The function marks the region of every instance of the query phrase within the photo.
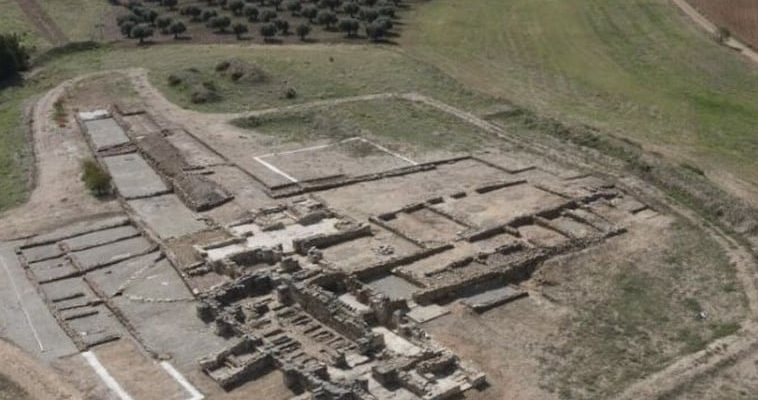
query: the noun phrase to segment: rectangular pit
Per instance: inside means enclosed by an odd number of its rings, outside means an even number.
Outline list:
[[[517,217],[536,213],[542,210],[551,209],[567,202],[565,198],[550,193],[527,184],[511,186],[478,195],[471,195],[456,201],[451,201],[437,206],[441,209],[456,215],[465,215],[468,220],[480,227],[485,227],[505,223]]]
[[[153,196],[169,192],[169,188],[164,183],[156,173],[139,154],[135,153],[116,155],[117,156],[104,157],[103,160],[107,167],[113,179],[114,184],[119,192],[124,198],[129,199],[139,198]]]
[[[105,118],[85,121],[83,123],[95,149],[97,151],[128,143],[129,139],[122,128],[119,126],[113,118]]]
[[[413,161],[398,155],[393,154],[382,147],[360,138],[354,138],[332,144],[257,157],[265,164],[273,166],[275,170],[281,171],[280,175],[293,178],[298,182],[336,176],[342,176],[349,177],[377,173],[393,169],[415,165]]]
[[[160,238],[165,239],[182,236],[200,231],[207,227],[203,221],[199,221],[196,217],[179,199],[176,195],[170,194],[160,196],[131,200],[128,203],[136,213]]]

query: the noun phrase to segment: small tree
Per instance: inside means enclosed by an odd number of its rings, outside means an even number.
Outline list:
[[[350,18],[340,19],[338,26],[339,30],[346,33],[348,37],[354,37],[360,27],[359,23],[356,19]]]
[[[724,27],[719,27],[716,32],[716,41],[721,44],[723,44],[727,42],[731,37],[731,32],[728,28]]]
[[[248,5],[250,4],[244,6],[243,11],[244,16],[247,17],[250,22],[254,22],[258,20],[259,12],[258,8],[252,5]]]
[[[269,4],[274,6],[274,7],[276,11],[280,11],[281,3],[282,5],[283,0],[269,0]]]
[[[201,19],[206,22],[217,16],[219,14],[214,10],[207,9],[203,11],[202,12]]]
[[[231,25],[231,21],[229,17],[223,16],[218,16],[212,18],[209,22],[209,27],[216,29],[220,33],[225,33],[227,28]]]
[[[139,39],[139,44],[144,44],[144,39],[153,36],[154,32],[152,28],[148,24],[142,23],[144,24],[138,24],[132,28],[131,33],[131,37]]]
[[[101,168],[99,164],[92,160],[86,160],[82,162],[82,180],[84,183],[86,188],[96,197],[101,197],[110,194],[111,190],[111,178],[109,174]]]
[[[125,36],[128,38],[132,38],[132,33],[131,35],[132,30],[137,25],[132,21],[128,20],[123,22],[120,26],[120,30],[123,36]]]
[[[0,81],[16,76],[18,72],[27,70],[29,66],[29,56],[28,51],[21,43],[20,35],[15,34],[0,34]]]
[[[348,14],[351,18],[355,17],[355,14],[359,12],[360,8],[358,4],[354,2],[347,2],[343,7],[343,12]]]
[[[199,22],[202,11],[199,7],[193,6],[188,6],[183,8],[183,10],[184,14],[190,16],[192,22]]]
[[[174,10],[177,4],[178,4],[178,0],[162,0],[161,3],[163,6],[167,7],[171,10]]]
[[[316,19],[319,24],[324,25],[326,29],[331,29],[332,25],[337,22],[337,17],[335,13],[330,11],[323,10],[319,12]]]
[[[383,6],[378,9],[378,13],[383,16],[388,16],[386,17],[394,18],[395,16],[395,8],[391,6]]]
[[[301,4],[300,0],[290,0],[285,3],[285,8],[289,11],[290,11],[293,16],[300,12],[302,8],[302,4]]]
[[[310,6],[304,7],[300,14],[307,18],[308,18],[309,22],[313,23],[318,14],[318,8],[314,6]]]
[[[271,10],[266,10],[262,13],[261,17],[262,21],[267,22],[269,22],[277,18],[277,14],[275,11]]]
[[[171,25],[172,21],[172,18],[165,16],[156,19],[156,27],[160,29],[162,34],[166,34],[168,33],[167,28]]]
[[[301,24],[296,27],[296,33],[300,38],[301,41],[305,41],[306,37],[310,34],[311,30],[311,26],[307,24]]]
[[[232,0],[229,4],[229,8],[232,12],[233,14],[238,16],[242,14],[242,11],[245,5],[245,3],[241,0]]]
[[[233,25],[232,29],[234,33],[236,36],[237,40],[241,40],[241,36],[246,33],[249,32],[248,26],[245,24],[241,23],[237,23]]]
[[[379,14],[377,10],[372,8],[362,8],[359,12],[359,18],[364,21],[369,22],[373,22],[377,17],[378,19]]]
[[[386,33],[390,31],[393,27],[394,25],[393,21],[389,17],[383,16],[378,18],[373,22],[376,24],[381,25],[384,30],[386,36]]]
[[[386,33],[384,26],[378,23],[373,22],[368,24],[367,24],[365,29],[366,31],[366,35],[375,42],[378,41],[384,37]]]
[[[279,19],[277,19],[272,22],[274,23],[281,34],[285,35],[289,35],[289,29],[290,27],[288,21]]]
[[[320,0],[319,3],[319,7],[324,8],[328,8],[333,11],[338,7],[340,6],[341,2],[341,0]]]
[[[186,27],[182,21],[177,21],[173,23],[172,23],[170,27],[169,28],[169,32],[173,34],[175,40],[178,39],[179,35],[185,32],[186,31]]]
[[[260,32],[261,34],[264,38],[264,40],[268,42],[270,39],[276,35],[278,29],[277,28],[273,23],[267,23],[269,24],[262,25],[260,28]]]

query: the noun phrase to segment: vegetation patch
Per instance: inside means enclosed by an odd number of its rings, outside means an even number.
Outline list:
[[[125,38],[138,39],[142,43],[144,39],[162,40],[181,39],[205,42],[213,42],[229,40],[253,40],[265,43],[295,42],[306,43],[321,41],[359,41],[384,42],[398,35],[395,28],[402,11],[409,7],[401,0],[211,0],[199,1],[191,0],[135,1],[125,2],[125,11],[118,18],[117,23],[120,31]]]
[[[742,292],[729,289],[738,285],[735,269],[718,245],[695,227],[676,221],[660,239],[661,245],[644,249],[631,256],[581,264],[587,271],[573,271],[561,262],[546,264],[544,273],[565,284],[545,287],[545,294],[559,303],[569,305],[576,310],[565,322],[564,335],[547,348],[547,355],[542,361],[544,368],[543,386],[566,399],[583,398],[607,398],[618,393],[630,383],[661,369],[680,356],[701,350],[711,341],[735,333],[747,312],[747,300]]]
[[[111,181],[111,177],[95,160],[86,160],[82,162],[82,180],[89,191],[96,197],[104,197],[112,193]]]
[[[426,105],[401,99],[382,99],[343,103],[338,105],[322,107],[300,112],[287,112],[257,117],[237,119],[231,122],[239,127],[255,130],[262,133],[277,136],[289,141],[300,141],[304,142],[319,138],[344,139],[357,136],[378,138],[400,144],[408,144],[420,149],[440,149],[458,151],[469,151],[477,149],[486,139],[485,133],[464,121]]]

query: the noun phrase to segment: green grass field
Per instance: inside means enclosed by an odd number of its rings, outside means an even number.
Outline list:
[[[40,52],[50,48],[50,44],[45,38],[41,36],[32,23],[27,20],[26,16],[15,0],[0,0],[0,33],[16,33],[22,36],[22,44],[34,48],[34,53]]]
[[[569,122],[583,122],[642,143],[652,149],[690,162],[706,170],[720,168],[753,184],[758,183],[758,137],[755,133],[758,120],[758,67],[743,60],[731,51],[718,45],[677,10],[669,0],[472,0],[464,2],[455,0],[437,0],[418,4],[400,39],[401,45],[408,54],[435,65],[470,87]]]
[[[266,134],[275,135],[291,141],[305,141],[321,138],[345,139],[350,137],[359,136],[380,138],[383,143],[391,143],[395,145],[410,145],[417,151],[441,149],[456,151],[471,151],[477,149],[485,139],[487,134],[461,120],[425,105],[401,99],[385,99],[379,100],[361,101],[314,109],[301,112],[288,112],[257,118],[255,130]],[[247,127],[246,118],[234,122],[243,127]]]
[[[103,40],[102,29],[97,25],[112,23],[109,21],[113,8],[107,0],[68,0],[38,1],[47,14],[51,16],[67,37],[71,41]]]

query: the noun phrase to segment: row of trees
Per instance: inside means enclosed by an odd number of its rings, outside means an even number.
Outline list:
[[[282,7],[289,11],[293,17],[300,17],[306,19],[308,23],[300,23],[294,29],[296,34],[303,40],[312,32],[312,25],[320,25],[329,31],[337,30],[345,33],[348,38],[356,37],[363,27],[367,37],[375,41],[385,37],[394,25],[395,10],[402,0],[212,0],[205,0],[209,8],[202,9],[196,5],[189,5],[179,8],[179,14],[188,17],[190,22],[201,23],[218,33],[233,32],[239,40],[251,30],[246,23],[238,22],[234,23],[229,16],[219,15],[218,10],[210,7],[219,7],[230,11],[233,16],[244,17],[251,23],[264,22],[259,28],[260,33],[267,41],[278,34],[289,35],[291,27],[288,21],[279,17]],[[144,6],[141,2],[132,0],[127,7],[132,13],[119,18],[118,23],[122,34],[127,37],[138,39],[141,43],[147,38],[153,35],[156,29],[163,34],[173,34],[175,39],[187,30],[187,26],[180,20],[175,20],[169,16],[162,16],[153,8]],[[145,0],[159,4],[170,10],[177,11],[178,0]],[[340,12],[344,14],[344,19],[337,16]]]

